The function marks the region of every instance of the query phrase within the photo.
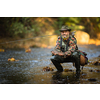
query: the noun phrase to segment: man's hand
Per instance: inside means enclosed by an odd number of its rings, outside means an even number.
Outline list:
[[[52,51],[50,52],[54,55],[57,55],[58,54],[57,51]]]
[[[54,55],[64,56],[64,53],[63,52],[59,52],[54,50],[55,51],[52,51],[50,52]]]
[[[59,57],[60,56],[64,56],[64,53],[62,52],[58,52]]]

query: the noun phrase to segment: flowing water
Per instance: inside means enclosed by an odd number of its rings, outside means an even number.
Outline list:
[[[100,72],[96,72],[95,70],[99,70],[100,70],[100,66],[90,65],[89,64],[85,66],[84,67],[80,74],[76,74],[75,69],[76,71],[75,67],[73,67],[72,63],[66,63],[62,64],[63,68],[70,69],[74,70],[71,72],[65,72],[59,73],[53,65],[50,60],[51,56],[51,51],[53,48],[52,49],[42,48],[31,48],[31,52],[30,53],[26,53],[24,49],[6,49],[5,52],[0,52],[0,84],[99,84],[100,82]],[[88,54],[87,56],[89,59],[89,61],[95,61],[99,59],[98,55],[100,55],[100,46],[90,45],[79,45],[79,50],[81,50],[87,53]],[[55,70],[53,71],[48,71],[46,72],[42,71],[43,67],[47,67],[45,66],[51,67]],[[14,58],[19,61],[13,61],[11,62],[7,60],[10,58],[14,57]],[[90,70],[94,70],[95,71],[92,72],[88,71]]]

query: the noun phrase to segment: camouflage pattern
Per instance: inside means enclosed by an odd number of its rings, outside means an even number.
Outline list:
[[[65,26],[61,26],[63,27],[59,30],[62,31],[71,31],[71,29],[67,26],[63,25]]]
[[[70,56],[74,51],[75,53],[77,43],[76,39],[74,37],[70,36],[71,37],[69,42],[68,51],[65,51],[65,55],[66,55]],[[62,52],[61,49],[60,44],[61,40],[60,36],[59,36],[56,42],[56,46],[55,46],[54,50],[61,52]],[[66,44],[67,44],[67,42],[63,42]],[[65,40],[68,41],[68,40],[69,39]]]

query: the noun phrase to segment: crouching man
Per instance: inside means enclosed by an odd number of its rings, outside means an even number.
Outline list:
[[[75,63],[76,71],[76,72],[80,73],[80,57],[77,51],[78,50],[76,38],[74,36],[70,35],[70,33],[71,29],[67,26],[62,26],[61,30],[60,28],[61,36],[59,36],[56,42],[56,45],[53,51],[51,51],[53,56],[55,57],[50,59],[59,72],[62,72],[63,70],[63,68],[60,63],[70,62],[74,62]]]

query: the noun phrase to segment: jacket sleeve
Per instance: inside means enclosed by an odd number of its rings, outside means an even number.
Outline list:
[[[76,46],[77,42],[76,39],[72,37],[70,40],[69,44],[68,51],[64,52],[66,53],[64,54],[69,56],[76,50]]]
[[[56,42],[56,45],[54,49],[55,50],[59,52],[61,52],[60,42],[61,42],[60,36],[59,36]]]

